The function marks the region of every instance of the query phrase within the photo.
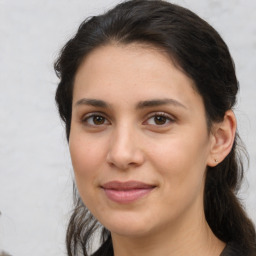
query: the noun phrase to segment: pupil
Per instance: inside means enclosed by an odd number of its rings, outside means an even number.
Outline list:
[[[155,123],[159,125],[162,125],[166,123],[166,117],[160,116],[156,116],[155,119]]]
[[[105,123],[104,122],[104,118],[100,116],[96,116],[93,118],[93,122],[98,125]]]

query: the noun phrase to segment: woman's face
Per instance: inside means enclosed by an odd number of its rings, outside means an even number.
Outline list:
[[[174,65],[166,55],[153,47],[133,44],[129,45],[109,45],[97,49],[88,55],[81,65],[75,77],[73,99],[71,128],[69,144],[76,182],[82,200],[94,216],[108,229],[114,234],[129,236],[143,236],[154,232],[166,230],[182,223],[186,225],[203,216],[203,195],[206,167],[211,158],[210,152],[212,140],[212,135],[208,133],[203,102],[201,97],[194,89],[193,81],[178,69]]]

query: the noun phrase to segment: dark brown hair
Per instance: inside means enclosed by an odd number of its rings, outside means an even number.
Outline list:
[[[195,82],[198,93],[202,96],[206,111],[209,128],[213,122],[218,122],[222,120],[227,110],[232,109],[236,101],[236,96],[238,89],[238,82],[236,77],[234,65],[227,46],[218,33],[205,21],[189,10],[164,1],[152,0],[133,0],[124,2],[102,15],[89,18],[81,24],[76,34],[63,48],[55,64],[55,69],[60,81],[56,93],[56,100],[60,115],[66,126],[66,135],[69,140],[71,120],[73,81],[78,68],[82,61],[91,51],[100,46],[110,44],[114,42],[120,44],[127,44],[136,42],[154,46],[165,51],[180,69]],[[247,216],[240,202],[236,196],[243,177],[243,167],[237,146],[239,138],[237,134],[231,151],[224,161],[215,167],[207,169],[204,197],[204,206],[206,219],[213,232],[218,238],[227,243],[232,242],[239,244],[244,252],[255,248],[256,235],[254,226]],[[113,255],[113,251],[110,232],[103,227],[97,222],[84,205],[75,188],[75,208],[70,220],[66,237],[68,256],[74,256],[79,254],[88,255],[90,241],[97,229],[101,229],[102,237],[100,249],[93,255]]]

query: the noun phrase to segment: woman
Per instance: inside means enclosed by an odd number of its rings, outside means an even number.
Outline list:
[[[124,2],[105,14],[88,19],[81,24],[76,35],[64,47],[54,67],[60,80],[56,94],[56,100],[61,118],[65,123],[77,188],[75,208],[70,220],[66,236],[68,255],[89,255],[91,241],[99,228],[101,232],[100,248],[92,255],[113,255],[117,256],[134,255],[253,255],[256,239],[254,226],[248,218],[236,196],[243,174],[243,167],[237,151],[238,135],[236,131],[236,121],[232,108],[235,104],[238,85],[232,60],[227,47],[219,35],[211,26],[187,9],[162,1],[153,1],[138,0]]]

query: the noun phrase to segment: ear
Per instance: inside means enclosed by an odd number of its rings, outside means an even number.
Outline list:
[[[216,123],[214,123],[212,129],[211,134],[212,140],[210,152],[207,163],[207,165],[213,167],[224,160],[225,158],[230,152],[232,148],[235,137],[237,124],[236,126],[236,119],[234,114],[232,110],[228,110],[225,114],[223,121]]]

